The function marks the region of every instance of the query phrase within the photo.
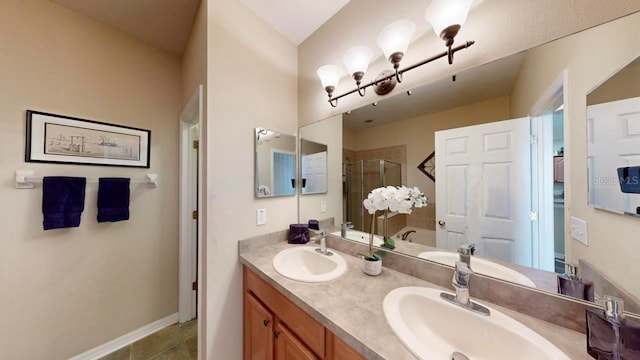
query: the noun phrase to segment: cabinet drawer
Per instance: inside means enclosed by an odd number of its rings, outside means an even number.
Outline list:
[[[248,292],[252,293],[266,305],[277,318],[283,323],[304,343],[313,351],[315,355],[322,359],[324,358],[325,342],[325,334],[324,327],[287,298],[272,287],[254,273],[245,267],[243,267],[246,288]]]

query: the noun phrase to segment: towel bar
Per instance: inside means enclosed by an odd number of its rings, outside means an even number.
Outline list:
[[[42,177],[33,177],[35,171],[23,170],[15,170],[15,189],[32,189],[36,187],[36,183],[42,182]],[[157,188],[157,174],[150,174],[146,174],[144,179],[131,179],[131,183],[145,183],[148,188]],[[98,178],[87,178],[87,182],[98,182]]]

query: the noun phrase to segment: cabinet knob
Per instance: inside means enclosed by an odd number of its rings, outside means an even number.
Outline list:
[[[268,320],[264,320],[263,323],[265,327],[269,325],[270,324],[270,320],[266,319]]]
[[[274,333],[274,337],[277,339],[279,337],[280,333],[281,332],[275,331]]]
[[[443,220],[439,220],[438,223],[441,227],[445,226],[446,224],[447,223]]]

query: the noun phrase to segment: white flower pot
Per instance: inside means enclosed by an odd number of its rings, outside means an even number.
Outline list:
[[[382,268],[382,260],[380,259],[376,261],[374,261],[368,260],[364,258],[362,259],[363,263],[363,270],[365,274],[372,276],[376,276],[381,274]]]

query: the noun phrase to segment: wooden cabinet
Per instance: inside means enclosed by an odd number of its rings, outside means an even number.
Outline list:
[[[342,340],[337,337],[295,304],[247,268],[243,266],[243,315],[244,319],[243,334],[243,360],[309,360],[313,359],[328,360],[354,360],[365,359]]]
[[[327,338],[326,336],[327,346],[326,353],[327,355],[326,360],[366,360],[366,358],[353,349],[353,348],[329,331],[327,329]]]
[[[280,322],[276,325],[275,334],[275,339],[276,359],[281,360],[317,360],[318,358],[312,353],[310,349],[303,344],[293,333],[289,331],[285,325]]]
[[[247,308],[245,314],[245,327],[246,331],[244,348],[245,352],[245,359],[258,360],[273,360],[273,348],[274,318],[273,314],[267,309],[252,295],[247,295],[245,303]]]

